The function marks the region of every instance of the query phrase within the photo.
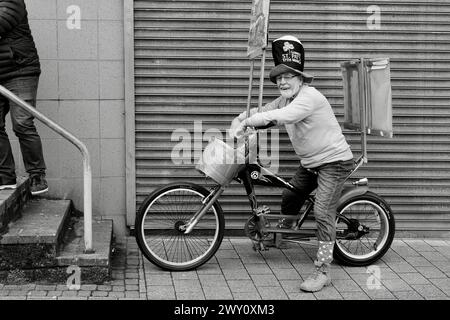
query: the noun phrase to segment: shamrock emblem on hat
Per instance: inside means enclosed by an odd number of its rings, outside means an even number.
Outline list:
[[[289,42],[284,42],[283,50],[286,51],[294,49],[294,45]]]

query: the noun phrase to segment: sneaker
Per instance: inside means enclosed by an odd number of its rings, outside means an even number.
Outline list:
[[[30,176],[31,181],[30,182],[30,190],[32,195],[36,195],[44,193],[48,191],[48,185],[44,174],[34,174]]]
[[[17,186],[16,179],[6,179],[0,178],[0,190],[11,189],[15,189]]]
[[[331,278],[329,274],[329,264],[321,264],[315,260],[315,263],[316,268],[312,275],[307,278],[300,286],[301,290],[309,292],[313,292],[320,291],[322,288],[331,284]]]

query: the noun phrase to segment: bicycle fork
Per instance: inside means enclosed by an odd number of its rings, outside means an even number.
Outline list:
[[[201,209],[194,214],[194,215],[184,226],[180,227],[181,232],[183,229],[185,234],[189,234],[192,231],[199,221],[213,205],[215,202],[221,195],[224,191],[225,190],[223,186],[219,185],[215,187],[214,187],[206,198],[203,199],[202,203],[203,205]]]

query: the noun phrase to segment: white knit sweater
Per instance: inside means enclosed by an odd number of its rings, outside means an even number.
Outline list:
[[[241,121],[245,120],[245,125],[253,127],[263,126],[272,122],[276,125],[284,125],[289,136],[296,153],[300,158],[302,166],[306,168],[314,168],[326,163],[342,160],[349,160],[354,157],[347,143],[340,126],[327,99],[316,89],[307,85],[303,85],[299,93],[292,101],[288,101],[284,98],[280,97],[262,107],[261,113],[257,113],[257,107],[251,110],[250,117],[246,119],[246,112],[241,113],[237,118]]]

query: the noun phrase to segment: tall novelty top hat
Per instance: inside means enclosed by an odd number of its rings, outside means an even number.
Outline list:
[[[296,74],[302,75],[305,83],[311,83],[314,77],[304,72],[304,49],[302,43],[294,36],[287,35],[272,41],[272,51],[275,67],[270,72],[269,77],[272,82],[276,84],[276,77],[283,73],[290,72]]]

